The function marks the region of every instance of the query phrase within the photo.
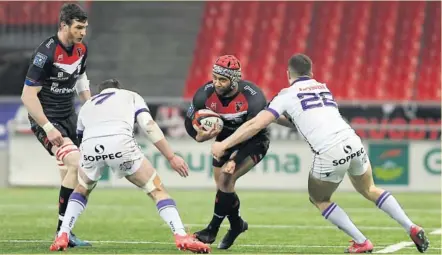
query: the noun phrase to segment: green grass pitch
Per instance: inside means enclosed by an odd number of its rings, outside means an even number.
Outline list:
[[[212,249],[212,253],[225,254],[239,253],[244,254],[342,254],[350,238],[334,227],[321,216],[320,212],[309,203],[307,192],[288,192],[238,191],[241,200],[241,214],[249,223],[249,230],[240,236],[229,251],[217,250],[216,245],[228,229],[226,220]],[[183,253],[175,248],[170,230],[159,217],[154,203],[138,189],[111,189],[97,188],[91,196],[85,212],[81,215],[74,231],[81,238],[92,241],[93,247],[71,249],[66,253],[99,254],[139,254],[144,253],[176,254]],[[58,188],[13,188],[0,190],[0,254],[49,253],[49,246],[53,238],[57,216],[57,208]],[[338,193],[333,198],[348,214],[375,246],[375,252],[393,244],[411,241],[404,230],[392,219],[356,193]],[[441,234],[429,234],[441,227],[441,195],[436,193],[393,193],[414,222],[423,226],[430,238],[429,254],[441,254]],[[193,191],[171,190],[170,193],[177,203],[182,219],[191,232],[199,230],[211,220],[215,190],[197,190]],[[400,254],[418,254],[413,244],[396,252]]]

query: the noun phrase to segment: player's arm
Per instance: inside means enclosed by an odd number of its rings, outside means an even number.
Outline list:
[[[147,137],[162,154],[166,158],[170,161],[175,155],[173,151],[165,137],[164,134],[158,125],[153,119],[151,115],[148,107],[143,98],[137,94],[134,94],[136,107],[135,118],[140,127]]]
[[[33,58],[32,62],[28,69],[25,80],[24,85],[22,92],[21,99],[28,112],[31,116],[37,123],[40,126],[44,129],[46,133],[54,128],[45,115],[40,101],[38,95],[42,88],[42,83],[46,77],[46,72],[49,71],[51,64],[46,52],[42,53],[42,52],[37,51]]]
[[[84,73],[79,76],[75,86],[76,91],[79,97],[81,102],[84,103],[88,100],[89,100],[91,96],[89,84],[90,82],[87,77],[86,73]]]
[[[275,124],[276,123],[279,125],[294,129],[296,129],[296,127],[285,115],[281,114],[278,119],[275,120]]]
[[[188,109],[185,119],[185,128],[189,136],[191,137],[198,142],[202,142],[212,139],[211,135],[207,135],[211,132],[204,132],[202,129],[201,132],[197,132],[193,126],[192,121],[194,119],[194,115],[198,110],[205,109],[205,102],[207,98],[206,90],[203,87],[198,90],[194,96],[191,104]]]
[[[169,162],[172,168],[177,172],[183,177],[188,176],[188,166],[186,162],[180,157],[175,154],[172,149],[164,135],[162,131],[152,117],[147,106],[141,96],[136,95],[135,101],[136,107],[135,118],[138,123],[140,127],[144,132],[148,138]]]
[[[86,102],[91,97],[90,88],[90,82],[86,74],[86,68],[87,54],[88,50],[86,48],[86,51],[82,61],[82,65],[79,74],[79,76],[75,85],[75,88],[78,95],[82,103]]]
[[[79,112],[78,115],[77,122],[77,126],[76,131],[78,140],[80,144],[82,143],[83,135],[85,128],[83,121],[84,107],[82,107]]]
[[[286,110],[286,106],[284,98],[280,96],[276,96],[272,101],[267,109],[261,111],[254,117],[242,125],[231,135],[227,138],[221,142],[223,148],[228,149],[249,139],[255,135],[260,131],[265,128],[281,116],[280,115]]]

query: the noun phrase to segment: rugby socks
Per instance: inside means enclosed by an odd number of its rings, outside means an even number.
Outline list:
[[[215,201],[214,210],[213,216],[211,221],[209,224],[208,229],[217,232],[221,224],[224,219],[229,213],[231,208],[234,200],[234,193],[226,193],[219,190],[217,190]]]
[[[354,224],[350,219],[346,213],[335,203],[332,203],[328,208],[324,210],[322,214],[325,218],[347,234],[352,237],[352,238],[356,243],[360,244],[364,243],[367,239]]]
[[[70,233],[74,226],[76,221],[81,213],[83,212],[87,204],[87,198],[83,195],[79,193],[75,192],[70,196],[69,203],[68,203],[63,222],[60,229],[58,236],[60,236],[62,232],[63,233]]]
[[[377,200],[376,202],[376,206],[385,212],[392,218],[405,228],[408,233],[410,233],[410,229],[414,224],[413,223],[408,217],[397,201],[388,191],[384,191]]]
[[[73,189],[67,188],[63,186],[60,187],[59,200],[59,218],[57,227],[57,231],[59,231],[62,224],[63,220],[68,204],[69,199],[73,191]]]
[[[165,200],[158,201],[157,206],[156,204],[160,216],[168,225],[174,234],[178,234],[179,235],[184,236],[187,234],[184,228],[184,226],[177,210],[176,205],[173,199],[163,199]]]
[[[232,229],[239,229],[243,226],[239,223],[241,223],[240,210],[240,200],[237,194],[235,193],[233,193],[234,198],[233,203],[231,206],[232,210],[231,208],[229,215],[227,216],[228,218]]]

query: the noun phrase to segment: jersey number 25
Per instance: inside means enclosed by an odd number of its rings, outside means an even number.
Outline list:
[[[332,94],[329,92],[324,92],[316,93],[307,92],[303,93],[298,93],[297,95],[300,100],[302,108],[305,111],[311,109],[320,107],[329,106],[337,107],[337,103],[334,100]]]

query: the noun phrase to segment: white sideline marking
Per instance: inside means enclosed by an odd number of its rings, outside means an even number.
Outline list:
[[[401,242],[396,244],[388,246],[385,248],[381,250],[374,252],[377,253],[391,253],[399,250],[412,245],[415,243],[411,242]]]
[[[414,243],[412,242],[402,242],[392,245],[389,246],[383,249],[376,252],[374,253],[391,253],[407,247],[410,246],[414,245]],[[431,232],[430,231],[430,235],[441,235],[442,233],[442,227],[441,229],[437,229]],[[432,248],[435,249],[437,248]]]
[[[432,235],[442,235],[442,227],[441,229],[437,229],[429,233]]]
[[[251,247],[274,248],[283,247],[288,248],[346,248],[349,246],[329,245],[301,245],[279,244],[235,244],[235,246],[244,247]],[[144,241],[137,241],[115,240],[100,240],[102,241],[94,240],[84,240],[93,243],[101,243],[124,244],[146,244],[169,245],[175,245],[171,242],[166,242]],[[0,243],[51,243],[51,240],[0,240]],[[442,248],[438,247],[434,248],[432,247],[429,249],[436,250],[442,250]],[[377,248],[383,248],[386,246],[377,246]],[[408,248],[413,248],[412,246]]]

